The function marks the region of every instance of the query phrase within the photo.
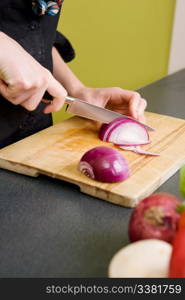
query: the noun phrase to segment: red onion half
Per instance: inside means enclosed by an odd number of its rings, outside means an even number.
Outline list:
[[[109,142],[111,142],[115,144],[124,146],[128,145],[131,146],[142,145],[150,143],[149,136],[148,132],[144,126],[136,121],[137,120],[129,119],[119,118],[114,120],[108,124],[103,124],[99,132],[99,138],[104,141]]]
[[[108,182],[112,183],[122,181],[126,179],[130,176],[130,172],[127,161],[125,159],[119,152],[109,147],[101,146],[92,149],[86,152],[82,157],[79,163],[78,168],[80,172],[89,177],[98,181],[104,182]]]

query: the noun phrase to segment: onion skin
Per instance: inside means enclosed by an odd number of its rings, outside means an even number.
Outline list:
[[[110,130],[111,132],[113,128],[114,129],[118,124],[122,124],[124,119],[120,118],[119,118],[115,120],[114,120],[111,122],[107,124],[102,124],[102,125],[99,132],[99,136],[100,140],[104,141],[108,141],[108,138],[110,134],[110,131],[109,134],[107,136],[107,138],[104,137],[106,136],[104,136],[106,132],[106,131]]]
[[[126,143],[122,144],[118,143],[117,144],[115,143],[114,142],[115,146],[121,147],[119,148],[124,147],[136,147],[144,145],[147,145],[151,143],[151,142],[149,139],[148,141],[143,143],[138,143],[140,144],[136,143],[135,144],[133,143]]]
[[[100,129],[99,134],[99,138],[103,141],[112,142],[116,144],[125,145],[139,145],[146,144],[150,143],[148,131],[146,129],[144,125],[140,124],[137,120],[131,119],[121,118],[119,118],[114,120],[108,124],[103,124]],[[130,124],[137,124],[138,127],[141,128],[145,135],[145,140],[138,143],[138,141],[134,142],[130,142],[124,141],[126,140],[121,141],[121,143],[115,140],[114,141],[110,140],[111,134],[120,126],[124,124]]]
[[[125,180],[130,176],[130,172],[127,161],[125,159],[119,152],[109,147],[101,146],[92,149],[86,152],[82,157],[79,163],[78,168],[80,172],[89,177],[98,181],[103,182],[111,182],[109,183],[119,182]]]
[[[173,195],[164,193],[160,193],[158,194],[154,194],[142,200],[135,208],[132,213],[129,223],[129,237],[131,242],[146,239],[157,239],[162,240],[167,242],[171,242],[176,232],[177,228],[178,221],[180,216],[176,211],[176,207],[180,204],[180,200]]]
[[[147,151],[142,150],[139,146],[128,146],[118,145],[121,149],[129,151],[134,151],[132,152],[137,153],[142,155],[155,156],[160,156],[160,155],[159,153],[155,153]]]

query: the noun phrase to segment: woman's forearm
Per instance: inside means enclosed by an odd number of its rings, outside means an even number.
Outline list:
[[[56,79],[64,86],[70,96],[75,96],[80,89],[84,87],[83,83],[77,78],[64,61],[60,55],[55,47],[54,46],[52,50],[53,64],[53,74]]]

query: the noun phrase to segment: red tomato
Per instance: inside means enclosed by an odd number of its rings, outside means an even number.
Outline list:
[[[169,277],[176,278],[185,278],[185,227],[181,227],[176,233],[172,243],[173,248],[170,262],[169,275]]]
[[[185,227],[185,211],[184,211],[180,214],[180,218],[178,222],[178,227],[179,229],[183,227]]]

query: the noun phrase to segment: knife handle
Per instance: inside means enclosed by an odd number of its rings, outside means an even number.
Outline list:
[[[70,96],[66,96],[65,98],[65,102],[66,104],[70,104],[74,102],[74,101],[77,99]],[[42,99],[42,102],[48,104],[52,103],[52,100],[44,99]]]

